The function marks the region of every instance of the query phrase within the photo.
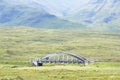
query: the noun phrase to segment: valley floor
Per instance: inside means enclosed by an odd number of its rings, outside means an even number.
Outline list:
[[[118,32],[93,32],[77,30],[62,30],[46,29],[42,29],[26,27],[5,27],[7,28],[0,27],[0,80],[120,80],[120,33]],[[98,61],[100,61],[94,63],[87,66],[75,65],[68,65],[70,64],[64,65],[59,65],[47,64],[42,67],[31,67],[29,61],[30,59],[35,58],[39,58],[44,56],[50,53],[54,53],[55,52],[69,52],[77,54],[82,56],[89,60]]]

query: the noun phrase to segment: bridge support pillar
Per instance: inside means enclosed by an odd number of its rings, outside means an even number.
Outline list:
[[[88,61],[85,61],[84,64],[86,66],[89,64]]]

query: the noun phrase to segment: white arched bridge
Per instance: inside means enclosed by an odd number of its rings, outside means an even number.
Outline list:
[[[38,66],[42,66],[44,62],[45,63],[59,63],[57,64],[61,63],[65,63],[63,64],[67,63],[78,64],[82,64],[87,65],[91,63],[93,61],[90,61],[83,57],[82,56],[71,53],[65,53],[61,52],[63,53],[57,53],[49,54],[43,57],[38,59],[34,59],[30,60],[33,65]]]

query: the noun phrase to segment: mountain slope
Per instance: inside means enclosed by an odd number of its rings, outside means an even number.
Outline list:
[[[61,0],[59,1],[53,0],[54,2],[55,3],[48,1],[50,0],[45,0],[41,2],[41,0],[36,1],[40,4],[41,4],[45,5],[50,13],[55,14],[55,15],[60,17],[61,18],[66,19],[70,21],[79,23],[84,24],[88,26],[88,29],[99,30],[107,30],[120,31],[120,25],[119,27],[120,23],[120,0],[83,0],[85,1],[81,0],[67,0],[65,1]],[[61,3],[62,4],[57,4],[57,3]]]
[[[108,23],[115,20],[115,19],[119,19],[120,17],[120,8],[119,3],[120,5],[120,0],[90,0],[92,1],[88,1],[90,2],[85,5],[88,5],[82,8],[83,9],[77,10],[79,11],[71,15],[69,16],[76,21],[80,22],[82,21],[84,23]]]
[[[48,28],[60,29],[61,28],[66,28],[66,29],[70,28],[72,29],[77,28],[90,30],[103,31],[120,31],[120,4],[120,0],[80,0],[51,0],[53,1],[47,0],[0,0],[0,26],[26,26]]]
[[[29,5],[31,4],[30,2],[28,6],[28,3],[21,4],[19,3],[8,3],[7,4],[7,0],[6,1],[6,3],[4,0],[1,4],[0,2],[0,8],[1,12],[0,13],[0,25],[3,26],[29,26],[33,27],[48,28],[70,28],[74,27],[76,28],[80,27],[78,28],[82,27],[81,28],[84,26],[78,23],[69,22],[69,21],[61,19],[57,17],[56,16],[49,13],[44,10],[44,6],[40,5],[35,4],[37,3],[32,3],[32,6]]]

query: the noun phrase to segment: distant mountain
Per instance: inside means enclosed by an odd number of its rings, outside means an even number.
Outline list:
[[[32,2],[20,3],[20,1],[15,2],[11,3],[10,4],[8,0],[2,0],[0,4],[0,26],[28,26],[35,27],[46,28],[61,29],[59,28],[66,29],[70,29],[74,27],[77,28],[84,28],[84,26],[78,23],[71,22],[67,20],[61,19],[52,14],[49,13],[44,10],[44,6],[39,4],[38,6],[36,3]],[[12,0],[14,1],[16,0]]]
[[[75,22],[81,22],[79,23],[83,22],[81,23],[86,24],[88,25],[88,27],[96,29],[98,28],[98,29],[102,28],[100,29],[105,29],[105,28],[110,30],[114,30],[118,31],[119,30],[120,32],[120,0],[90,0],[86,5],[88,6],[83,7],[75,13],[72,14],[68,16],[69,19]]]
[[[51,0],[53,1],[47,0],[0,0],[0,26],[27,26],[44,28],[65,29],[65,28],[68,29],[68,28],[72,29],[77,28],[81,29],[106,31],[120,31],[120,0],[80,0]]]
[[[70,21],[80,23],[86,25],[87,25],[87,29],[92,30],[101,30],[101,31],[105,30],[120,31],[120,0],[51,0],[55,2],[54,3],[48,0],[45,0],[41,2],[39,1],[37,2],[41,4],[41,3],[47,7],[48,8],[45,8],[49,10],[46,10],[53,14],[55,14],[55,15],[60,17],[61,18],[66,19]],[[59,3],[61,4],[58,4]]]

